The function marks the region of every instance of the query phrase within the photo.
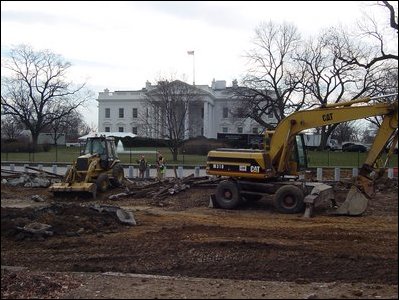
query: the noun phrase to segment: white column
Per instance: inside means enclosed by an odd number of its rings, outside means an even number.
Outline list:
[[[204,104],[204,115],[203,124],[204,132],[204,136],[208,138],[209,136],[209,105],[207,101],[205,101]]]
[[[189,105],[188,103],[184,104],[186,105],[185,111],[186,110],[185,114],[184,133],[184,138],[187,139],[189,138],[189,130],[190,132],[189,123]]]
[[[210,116],[211,120],[210,119],[211,128],[210,137],[212,138],[216,138],[217,134],[216,133],[216,125],[214,113],[215,109],[215,107],[214,105],[210,105],[210,112],[211,112]]]

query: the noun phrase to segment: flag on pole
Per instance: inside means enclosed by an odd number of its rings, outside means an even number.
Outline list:
[[[187,54],[190,55],[194,55],[194,51],[187,51]]]

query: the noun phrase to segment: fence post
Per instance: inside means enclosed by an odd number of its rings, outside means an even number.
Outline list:
[[[334,173],[334,181],[340,181],[340,168],[336,167],[338,168],[335,168]]]
[[[133,178],[134,167],[133,166],[129,166],[128,176],[129,178]]]
[[[183,167],[182,166],[178,166],[178,178],[182,178],[183,176]]]
[[[52,169],[53,173],[57,174],[57,165],[52,165]]]
[[[41,164],[40,165],[39,163],[38,168],[41,172],[43,169],[43,165]]]
[[[394,177],[394,173],[393,170],[394,172],[393,168],[388,168],[388,178],[391,179]]]
[[[28,164],[24,164],[24,172],[28,172],[27,171]]]
[[[352,169],[352,177],[357,177],[358,175],[358,168],[356,167]]]
[[[199,174],[200,168],[201,167],[197,166],[195,168],[195,177],[199,177]]]
[[[322,181],[322,170],[323,172],[322,168],[317,168],[317,181]]]
[[[11,171],[15,171],[15,164],[10,164],[10,169]]]

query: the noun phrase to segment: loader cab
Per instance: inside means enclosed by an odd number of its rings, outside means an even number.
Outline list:
[[[86,139],[86,142],[83,153],[81,154],[88,154],[92,155],[97,154],[101,156],[105,155],[107,154],[106,139],[103,137],[94,137]]]
[[[114,161],[119,159],[117,155],[115,145],[115,141],[113,137],[99,136],[101,137],[92,137],[87,139],[84,149],[82,152],[83,156],[88,154],[93,155],[98,154],[100,158],[100,163],[103,169],[109,169]]]

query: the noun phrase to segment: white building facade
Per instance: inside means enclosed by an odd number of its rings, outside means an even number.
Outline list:
[[[185,138],[201,136],[208,138],[217,138],[217,133],[257,134],[262,132],[263,128],[256,122],[248,118],[242,118],[234,117],[231,112],[236,105],[238,100],[233,97],[233,89],[236,85],[236,81],[233,81],[232,86],[227,87],[224,80],[216,81],[214,79],[211,86],[203,85],[194,85],[200,95],[199,100],[194,101],[189,104],[185,122],[186,132]],[[151,119],[151,111],[146,103],[147,100],[146,93],[157,88],[157,85],[152,85],[147,80],[146,87],[136,91],[119,91],[111,92],[107,89],[99,93],[98,100],[98,131],[113,132],[131,132],[143,137],[159,138],[156,132],[150,131],[146,128],[143,116]],[[267,123],[277,123],[272,114],[265,116]]]

